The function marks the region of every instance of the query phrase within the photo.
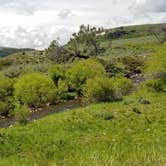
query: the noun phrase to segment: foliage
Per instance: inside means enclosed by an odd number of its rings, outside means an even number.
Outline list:
[[[24,104],[25,105],[21,105],[19,102],[19,101],[16,100],[14,104],[15,105],[14,112],[16,119],[20,124],[25,124],[28,122],[28,118],[27,120],[29,113],[28,107]]]
[[[96,77],[93,79],[88,79],[83,89],[83,93],[86,98],[88,98],[89,101],[100,102],[106,102],[118,100],[119,96],[117,96],[117,89],[112,79],[106,77],[104,78],[100,77]]]
[[[62,46],[60,46],[57,40],[55,40],[51,42],[48,48],[47,50],[46,48],[45,55],[50,59],[57,63],[62,63],[68,61],[71,57],[70,53]]]
[[[87,81],[84,87],[84,95],[89,101],[102,102],[115,101],[120,99],[125,95],[129,94],[130,91],[132,87],[132,81],[128,79],[123,77],[116,78],[99,77],[95,77],[97,78],[87,80]]]
[[[48,73],[49,75],[55,83],[57,86],[57,84],[60,79],[64,79],[65,76],[64,65],[63,66],[61,65],[53,65],[49,68]]]
[[[146,85],[148,89],[154,91],[159,92],[164,91],[165,87],[166,84],[164,80],[160,79],[154,79],[146,81]]]
[[[10,78],[6,77],[1,74],[0,75],[0,99],[2,99],[8,96],[12,95],[13,87],[13,82]]]
[[[122,95],[128,95],[131,90],[133,85],[132,86],[132,81],[131,80],[124,77],[116,77],[114,78],[113,79],[113,80],[117,87],[119,91]]]
[[[98,61],[91,59],[86,59],[88,60],[84,60],[75,62],[67,72],[66,75],[67,80],[69,83],[69,87],[72,89],[76,90],[77,92],[81,92],[83,84],[84,85],[86,81],[86,80],[91,78],[98,77],[102,77],[106,75],[106,73],[104,67]]]
[[[5,75],[0,74],[0,114],[7,114],[9,111],[11,105],[10,100],[11,97],[13,92],[13,82],[10,78],[3,76]]]
[[[7,114],[9,110],[9,105],[7,101],[6,102],[2,101],[0,101],[0,114]]]
[[[38,106],[42,104],[42,103],[51,102],[55,102],[56,96],[56,88],[53,81],[47,76],[43,74],[39,73],[29,73],[31,74],[26,74],[22,76],[19,78],[18,79],[14,86],[14,93],[15,97],[19,100],[21,104],[26,104],[29,106]]]
[[[58,96],[60,99],[66,99],[66,95],[68,92],[68,86],[66,81],[65,80],[61,80],[61,78],[58,82],[57,86],[57,90]]]
[[[6,67],[11,65],[12,64],[12,60],[8,58],[1,58],[0,61],[0,69],[2,70],[3,68],[7,68]]]
[[[114,76],[113,77],[119,74],[121,74],[125,73],[125,65],[120,62],[119,61],[117,57],[116,58],[112,58],[104,60],[105,59],[99,59],[100,61],[103,65],[106,71],[108,76],[110,77]]]
[[[80,57],[84,58],[92,56],[97,56],[100,52],[102,49],[99,43],[98,42],[97,38],[97,34],[99,34],[105,30],[102,28],[97,29],[96,27],[92,27],[83,25],[81,25],[78,33],[74,33],[72,38],[69,43],[69,49],[76,57]]]
[[[146,68],[147,73],[154,74],[156,74],[162,76],[166,74],[166,60],[165,56],[166,44],[156,47],[155,53],[150,57],[146,63],[146,64],[147,70]]]
[[[164,44],[166,41],[166,24],[162,24],[164,25],[161,25],[161,29],[160,32],[152,32],[152,33],[154,36],[159,42],[159,43]]]
[[[131,75],[135,74],[139,73],[138,74],[142,72],[144,65],[144,63],[145,59],[141,57],[137,56],[125,56],[121,58],[121,61],[125,66],[127,76],[131,76]]]

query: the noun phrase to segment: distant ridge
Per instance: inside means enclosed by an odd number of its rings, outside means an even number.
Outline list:
[[[4,47],[0,47],[0,57],[3,57],[13,54],[20,52],[29,51],[34,51],[34,49],[28,48],[18,48]]]

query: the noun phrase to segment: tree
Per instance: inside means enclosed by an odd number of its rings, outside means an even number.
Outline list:
[[[71,57],[69,53],[64,47],[59,44],[57,40],[53,40],[50,44],[48,48],[47,50],[46,48],[45,54],[52,60],[58,63],[60,63],[68,61],[70,58]]]
[[[53,65],[49,68],[48,73],[49,75],[52,79],[57,86],[59,80],[62,79],[64,79],[65,75],[64,66],[60,65]]]
[[[102,29],[100,28],[98,29],[95,27],[90,28],[90,26],[81,25],[78,33],[74,33],[73,36],[73,37],[70,42],[70,48],[72,52],[73,52],[75,57],[86,59],[90,57],[91,56],[97,56],[99,54],[100,46],[98,42],[97,41],[97,33],[101,31]]]

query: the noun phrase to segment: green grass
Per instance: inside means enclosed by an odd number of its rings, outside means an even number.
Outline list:
[[[154,47],[155,47],[159,44],[156,39],[152,36],[142,36],[144,37],[139,37],[135,38],[125,39],[113,40],[112,43],[112,45],[110,40],[105,40],[101,42],[101,46],[107,49],[106,50],[103,54],[100,55],[100,57],[106,59],[110,59],[114,57],[119,57],[132,55],[143,56],[147,56],[151,55],[154,51]]]
[[[145,91],[140,91],[135,94],[125,98],[124,101],[109,103],[96,104],[83,108],[73,110],[69,112],[52,115],[32,123],[26,126],[16,126],[12,128],[4,129],[0,129],[0,165],[5,166],[11,165],[14,166],[47,166],[59,165],[70,166],[132,166],[164,166],[166,162],[165,156],[166,152],[166,110],[166,93],[148,93]],[[145,105],[138,102],[139,96],[141,96],[150,101],[151,104]],[[132,108],[136,108],[142,113],[140,114],[134,113]]]

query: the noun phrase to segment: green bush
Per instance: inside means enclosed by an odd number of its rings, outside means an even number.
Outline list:
[[[55,101],[57,89],[56,88],[53,81],[52,82],[51,78],[41,73],[32,73],[30,74],[26,74],[22,76],[19,78],[18,79],[14,86],[14,94],[17,99],[22,103],[20,104],[26,104],[29,106],[38,106],[42,104],[43,103],[49,102],[53,102]]]
[[[114,101],[121,98],[121,96],[118,96],[117,89],[113,80],[109,78],[105,77],[106,78],[96,77],[93,79],[88,79],[83,89],[84,98],[85,96],[89,101],[96,102],[105,102]]]
[[[13,89],[13,80],[10,79],[10,78],[3,76],[5,75],[0,74],[0,114],[8,114],[10,107],[11,103],[10,102],[10,98],[12,97]]]
[[[121,58],[121,62],[125,65],[126,74],[129,76],[134,75],[132,74],[142,73],[142,72],[144,68],[145,63],[144,65],[144,63],[145,59],[143,57],[139,56],[125,56]]]
[[[11,66],[10,66],[4,69],[3,71],[4,75],[5,75],[10,78],[15,78],[19,76],[20,74],[21,76],[21,72],[22,73],[24,69],[24,65],[20,64],[21,65]]]
[[[84,60],[75,62],[71,68],[67,71],[66,76],[70,88],[75,90],[80,93],[82,90],[83,85],[85,84],[87,79],[90,79],[96,77],[102,77],[106,75],[106,72],[102,64],[101,65],[98,61],[91,59],[87,59],[89,60]]]
[[[149,90],[159,92],[164,91],[165,84],[164,80],[160,79],[155,79],[151,80],[148,80],[146,83],[146,85]]]
[[[57,88],[57,92],[59,99],[66,99],[66,93],[68,93],[68,86],[66,81],[60,79],[58,82]]]
[[[54,65],[50,67],[48,71],[49,76],[50,76],[55,83],[56,84],[57,84],[59,79],[63,79],[65,75],[64,66],[60,65]]]
[[[1,74],[0,75],[0,99],[3,99],[8,96],[12,95],[13,89],[13,82],[10,78],[6,77]]]
[[[32,64],[25,65],[23,70],[22,73],[35,72],[39,72],[46,73],[48,70],[50,66],[50,63],[48,62],[38,62],[40,63]]]
[[[28,118],[29,112],[28,107],[24,104],[25,105],[21,105],[17,100],[15,104],[14,114],[17,121],[18,122],[21,124],[26,124],[28,122]]]
[[[126,95],[129,94],[130,90],[131,92],[132,86],[132,81],[131,80],[124,77],[119,77],[121,78],[114,78],[114,81],[116,85],[119,90],[119,91],[122,95]]]
[[[7,102],[0,101],[0,114],[3,114],[8,112],[9,110],[9,103]]]

